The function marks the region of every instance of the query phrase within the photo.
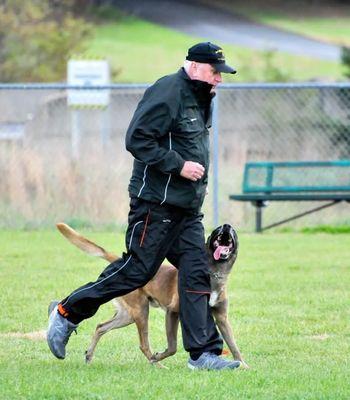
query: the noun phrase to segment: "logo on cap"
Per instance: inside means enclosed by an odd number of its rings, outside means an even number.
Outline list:
[[[223,53],[222,49],[219,49],[214,52],[216,53],[222,58],[218,58],[218,60],[220,60],[224,61],[225,59],[224,53]]]

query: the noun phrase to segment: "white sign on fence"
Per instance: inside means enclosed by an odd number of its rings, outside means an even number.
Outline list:
[[[69,60],[67,67],[67,80],[69,85],[82,86],[102,86],[110,84],[110,71],[108,62],[104,60]],[[109,103],[109,90],[88,90],[70,89],[68,92],[68,106],[79,107],[106,107]]]

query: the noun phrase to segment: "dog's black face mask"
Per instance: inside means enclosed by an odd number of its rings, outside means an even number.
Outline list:
[[[230,224],[225,224],[215,229],[212,233],[208,238],[207,243],[213,257],[215,261],[225,261],[229,259],[231,255],[237,252],[238,242],[237,234]]]

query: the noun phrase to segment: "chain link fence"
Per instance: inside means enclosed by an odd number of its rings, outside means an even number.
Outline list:
[[[53,226],[56,221],[64,221],[101,226],[126,224],[128,208],[127,188],[132,166],[132,156],[125,151],[124,140],[125,133],[137,104],[147,85],[114,85],[89,90],[61,85],[0,85],[0,226],[18,228],[44,226]],[[229,222],[241,229],[254,230],[255,209],[249,204],[229,201],[229,194],[241,192],[244,164],[248,161],[293,161],[350,159],[350,84],[267,84],[261,85],[252,84],[248,85],[222,85],[218,91],[212,133],[212,166],[209,193],[204,206],[205,224],[208,229],[218,223]],[[350,223],[349,204],[340,204],[327,210],[293,222],[291,226],[308,226],[318,224],[341,224]],[[100,96],[103,91],[108,92],[109,104],[106,108],[90,107],[80,108],[68,106],[67,98],[70,90],[80,90],[90,96]],[[314,206],[310,203],[273,203],[266,208],[264,218],[267,223]]]

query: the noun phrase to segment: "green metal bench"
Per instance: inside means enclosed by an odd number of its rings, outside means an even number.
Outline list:
[[[256,207],[256,231],[259,232],[282,224],[331,206],[342,201],[350,202],[350,160],[315,162],[311,161],[303,162],[258,162],[246,163],[244,172],[243,185],[243,193],[230,195],[231,200],[250,202]],[[264,227],[262,225],[262,211],[269,201],[319,201],[328,203]]]

